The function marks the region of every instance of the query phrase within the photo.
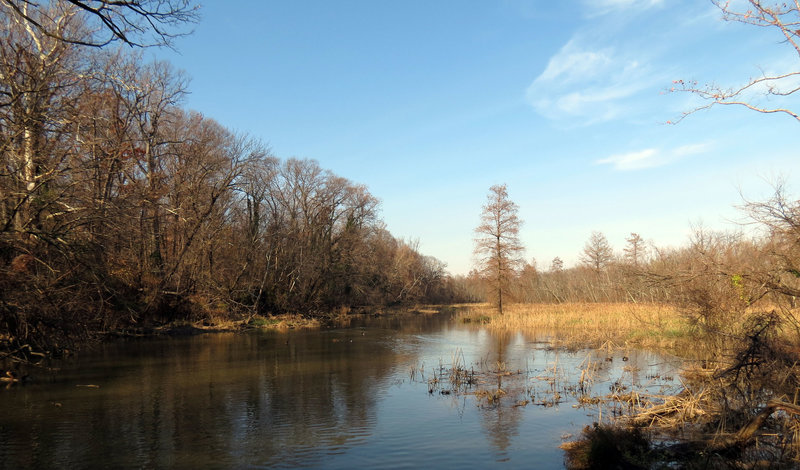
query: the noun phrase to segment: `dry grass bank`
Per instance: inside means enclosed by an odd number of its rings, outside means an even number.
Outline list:
[[[322,323],[319,319],[306,317],[298,314],[283,314],[274,316],[266,317],[257,314],[247,319],[232,320],[228,319],[214,319],[198,321],[178,321],[151,328],[145,328],[141,330],[123,331],[116,331],[112,334],[125,336],[170,335],[187,335],[205,333],[238,331],[252,329],[267,329],[284,331],[291,329],[315,329],[321,327]]]
[[[560,345],[568,347],[598,347],[610,342],[620,346],[634,346],[646,348],[660,348],[676,350],[693,341],[695,331],[684,316],[671,306],[655,304],[603,303],[565,303],[561,304],[513,304],[505,308],[502,315],[498,314],[495,308],[488,304],[458,305],[460,321],[482,323],[493,329],[515,331],[520,331],[526,334],[547,337]]]
[[[264,317],[260,315],[253,316],[249,321],[242,323],[242,327],[249,328],[272,329],[278,330],[299,329],[313,329],[318,328],[323,324],[319,319],[307,317],[299,314],[282,314],[269,317]]]

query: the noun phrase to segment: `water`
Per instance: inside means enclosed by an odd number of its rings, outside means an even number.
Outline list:
[[[631,391],[631,387],[657,394],[674,390],[677,362],[643,351],[618,351],[611,355],[597,351],[564,352],[549,349],[546,343],[520,335],[498,335],[450,320],[447,316],[410,315],[399,318],[358,319],[348,328],[314,331],[227,333],[114,342],[64,363],[56,374],[38,372],[33,383],[0,390],[0,468],[398,468],[441,467],[563,468],[563,453],[558,447],[567,436],[577,436],[585,425],[608,417],[613,409],[577,405],[576,388],[582,370],[589,369],[593,380],[583,382],[592,397]],[[476,374],[476,384],[452,392],[447,377],[454,364]],[[498,377],[506,395],[493,404],[473,394],[476,390],[498,390]]]

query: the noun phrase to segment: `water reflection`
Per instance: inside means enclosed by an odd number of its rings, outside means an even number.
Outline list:
[[[386,341],[362,341],[348,332],[330,332],[326,334],[220,334],[191,338],[140,342],[108,347],[99,355],[81,363],[79,369],[67,371],[55,382],[12,390],[4,399],[1,434],[3,463],[10,467],[60,467],[66,464],[93,465],[98,463],[153,467],[173,466],[177,462],[188,467],[215,462],[225,465],[245,461],[271,465],[277,462],[290,466],[304,460],[308,450],[321,446],[336,451],[363,441],[376,421],[374,406],[389,370],[400,360]],[[75,385],[96,385],[100,388],[79,387]]]
[[[565,383],[576,378],[590,353],[567,354],[547,350],[522,335],[496,334],[450,322],[443,316],[418,315],[411,317],[357,318],[349,328],[312,332],[225,334],[114,343],[64,364],[59,374],[38,377],[37,383],[0,392],[0,468],[143,467],[320,467],[327,468],[436,466],[488,466],[504,460],[511,467],[529,467],[532,459],[547,467],[562,465],[558,446],[561,434],[576,431],[595,418],[594,411],[571,407],[575,400],[553,407],[516,405],[522,398],[548,394],[554,383],[536,378],[552,375]],[[428,372],[460,354],[466,368],[515,371],[484,386],[506,389],[510,395],[492,406],[468,394],[453,395],[429,394],[426,382],[411,379],[409,370],[422,366]],[[646,381],[660,360],[651,354],[631,355],[627,373],[619,360],[611,364],[598,355],[592,393],[607,393],[610,382],[621,379],[625,384]]]
[[[484,406],[481,411],[482,418],[481,423],[488,440],[497,455],[497,461],[504,461],[508,459],[508,450],[518,433],[522,410],[519,406],[502,406],[498,403],[491,406]],[[509,349],[518,335],[503,331],[504,332],[493,332],[487,335],[488,339],[484,353],[484,357],[489,358],[487,362],[494,362],[492,370],[499,372],[509,370],[509,362],[513,364],[509,356]],[[502,373],[496,373],[498,381],[497,388],[506,391],[509,384],[504,385],[502,381],[503,377]],[[518,394],[525,394],[525,384],[521,384],[522,389]],[[489,389],[494,388],[492,383]]]

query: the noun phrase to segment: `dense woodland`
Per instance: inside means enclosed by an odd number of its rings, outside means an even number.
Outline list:
[[[76,8],[67,2],[55,2],[48,8],[25,10],[27,17],[48,28],[37,29],[4,6],[0,7],[0,303],[0,337],[4,349],[57,349],[91,333],[184,319],[212,321],[291,312],[318,314],[344,308],[452,300],[443,263],[419,253],[415,243],[393,238],[379,218],[379,201],[364,187],[321,168],[315,161],[274,158],[266,145],[254,137],[233,132],[203,114],[181,107],[188,79],[165,62],[146,62],[138,51],[125,47],[87,47],[95,38]]]

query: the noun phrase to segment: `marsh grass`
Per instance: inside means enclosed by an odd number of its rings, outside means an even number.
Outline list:
[[[319,328],[321,325],[320,319],[312,318],[297,314],[284,314],[281,315],[266,317],[259,315],[254,316],[242,324],[243,327],[248,328],[286,330],[290,329],[315,328]]]
[[[502,316],[491,306],[487,304],[459,305],[458,319],[465,323],[481,323],[494,330],[520,331],[527,335],[547,338],[555,344],[569,348],[598,347],[614,343],[619,346],[663,349],[685,351],[684,347],[695,343],[696,331],[687,318],[671,306],[656,304],[604,303],[566,303],[562,304],[513,304],[505,307]]]
[[[628,410],[614,417],[620,419],[613,423],[617,431],[633,428],[646,429],[654,445],[652,449],[657,456],[654,462],[677,462],[680,468],[800,468],[800,387],[797,376],[800,361],[794,343],[787,342],[789,337],[773,312],[760,315],[756,313],[734,320],[741,323],[726,325],[730,329],[742,328],[752,333],[742,340],[728,334],[727,349],[717,347],[718,354],[709,356],[700,361],[687,361],[681,374],[682,389],[677,393],[658,396],[643,396],[613,384],[612,394],[618,400],[628,402]],[[584,439],[602,441],[602,436],[587,432]],[[747,322],[753,322],[756,327],[746,328]]]
[[[664,393],[673,387],[671,378],[662,380],[660,376],[648,377],[646,382],[633,378],[633,371],[626,367],[605,393],[595,385],[608,381],[608,377],[600,379],[596,376],[608,368],[610,363],[598,358],[597,353],[589,353],[577,367],[573,363],[563,364],[557,353],[555,359],[543,369],[534,370],[527,366],[523,369],[510,369],[504,361],[491,362],[482,358],[473,364],[466,364],[462,350],[456,348],[448,363],[444,358],[440,358],[437,366],[428,369],[423,365],[409,367],[409,380],[426,385],[429,395],[472,396],[479,408],[518,407],[533,406],[549,408],[566,404],[575,408],[584,408],[592,413],[596,412],[598,421],[618,418],[644,406],[663,402]],[[654,388],[658,389],[655,395],[651,395]]]
[[[576,384],[558,386],[557,364],[547,377],[537,377],[539,383],[546,385],[530,395],[533,404],[546,404],[559,393],[573,394],[579,407],[597,407],[599,427],[587,428],[582,440],[568,445],[568,467],[573,468],[606,468],[595,464],[607,453],[613,460],[622,459],[632,465],[617,468],[643,468],[672,461],[679,468],[800,468],[800,380],[797,375],[800,356],[796,310],[781,309],[761,302],[721,318],[699,315],[689,308],[654,304],[603,303],[599,304],[519,304],[507,306],[501,316],[489,305],[459,306],[459,317],[463,323],[480,323],[490,330],[516,332],[567,349],[594,348],[611,351],[620,348],[662,349],[686,359],[680,381],[682,386],[679,392],[640,390],[623,377],[611,383],[607,396],[591,394],[595,364],[585,363]],[[640,446],[642,435],[653,443],[650,447]],[[633,450],[624,447],[626,440],[634,442]]]

